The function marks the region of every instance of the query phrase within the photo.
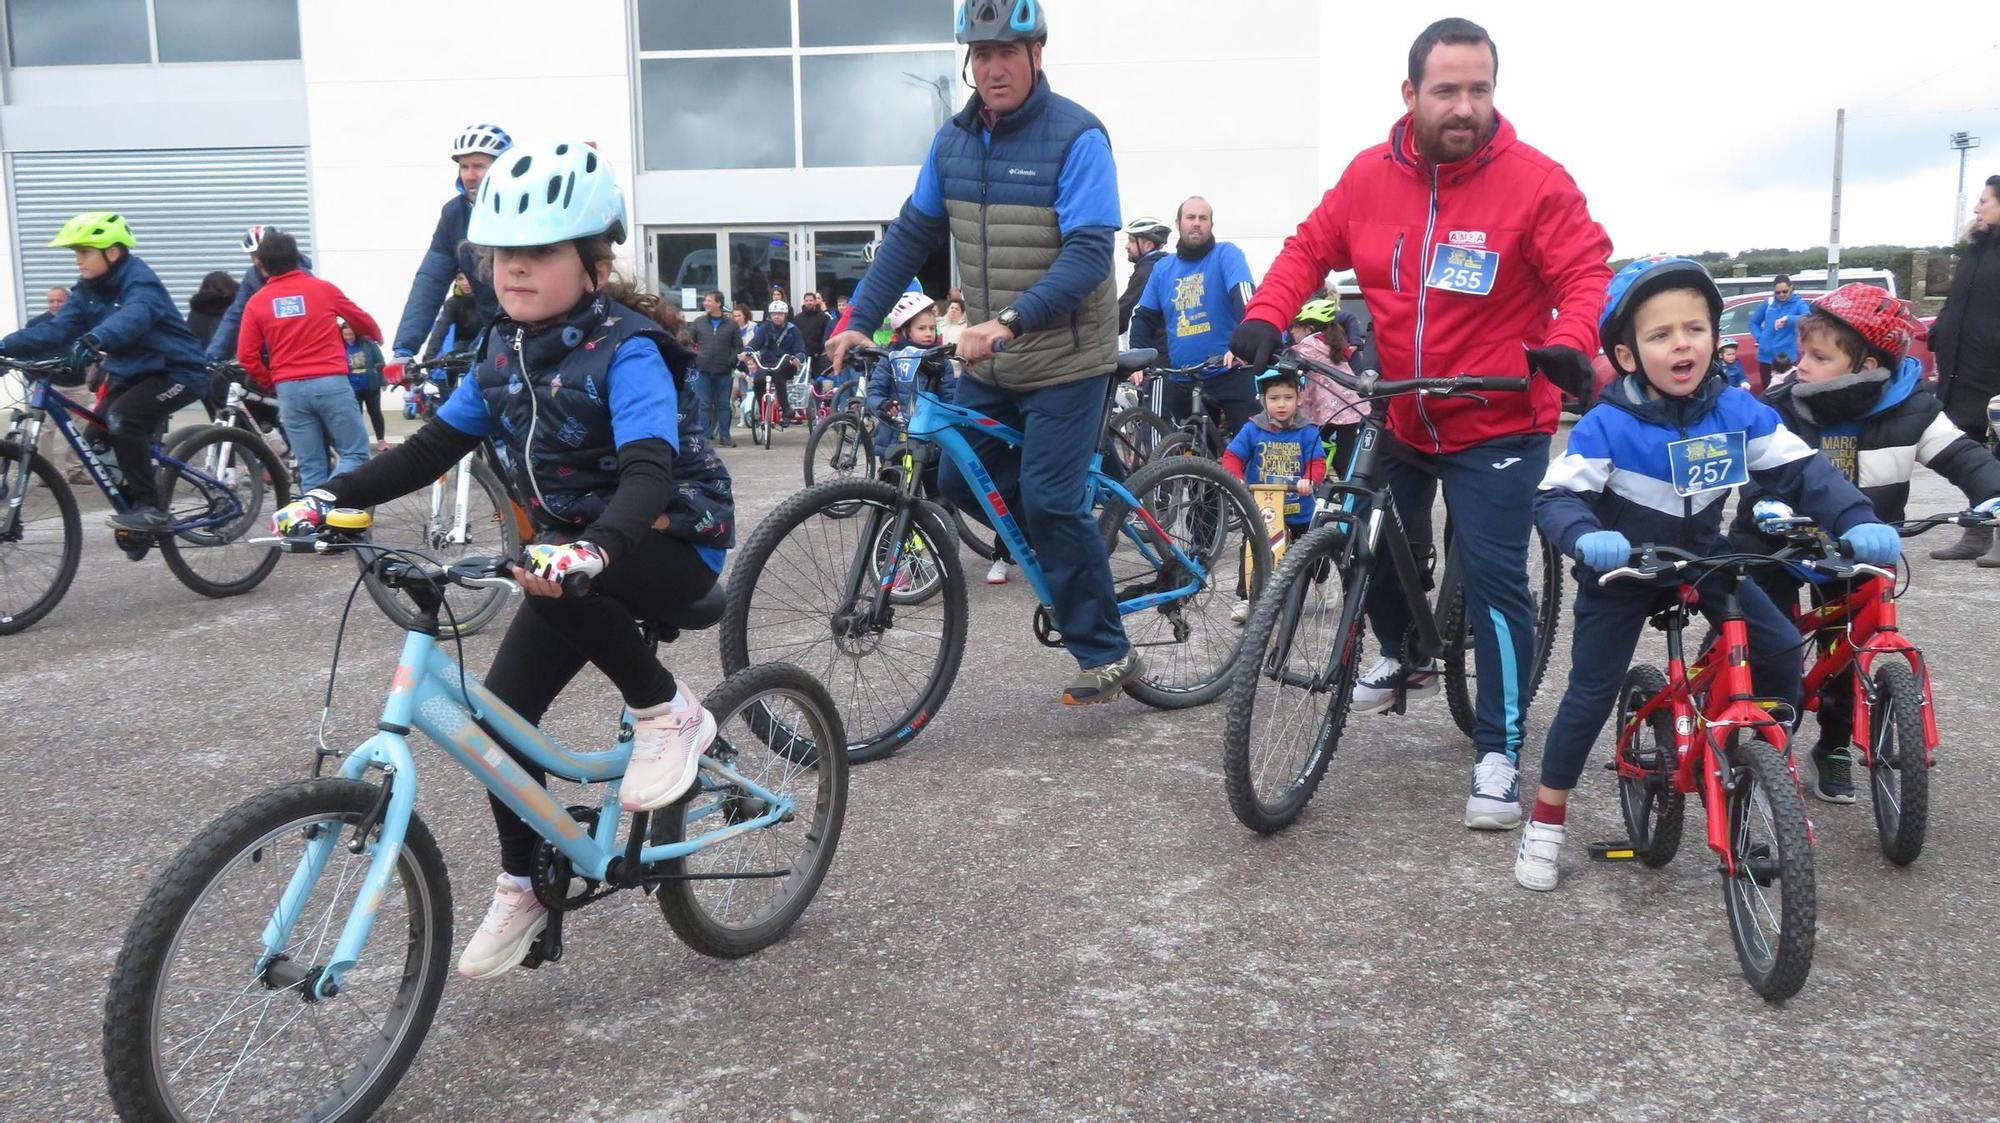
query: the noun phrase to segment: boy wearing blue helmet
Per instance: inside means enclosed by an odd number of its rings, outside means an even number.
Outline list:
[[[655,810],[685,795],[716,732],[716,722],[661,663],[636,622],[669,618],[713,587],[734,536],[728,471],[702,438],[695,410],[681,408],[676,390],[692,356],[619,298],[624,292],[610,277],[612,246],[625,238],[624,197],[603,158],[582,142],[546,142],[515,147],[491,170],[475,200],[467,233],[499,295],[501,314],[487,333],[478,364],[425,427],[395,448],[280,510],[273,521],[281,535],[320,524],[333,506],[368,507],[423,488],[485,440],[501,454],[511,494],[530,512],[540,533],[514,575],[526,595],[483,681],[493,694],[533,724],[587,662],[616,684],[635,721],[633,744],[619,799],[626,810]],[[492,907],[458,963],[465,978],[489,979],[518,965],[549,920],[529,881],[537,835],[498,799],[493,800],[502,866]],[[595,575],[590,597],[564,597],[561,579],[572,572]],[[519,761],[539,781],[540,769]]]
[[[1784,499],[1851,544],[1858,560],[1892,565],[1900,550],[1896,533],[1876,520],[1869,500],[1788,428],[1772,408],[1727,381],[1714,360],[1722,297],[1703,266],[1686,258],[1659,257],[1637,260],[1613,277],[1599,323],[1601,347],[1620,374],[1573,429],[1565,451],[1548,469],[1535,502],[1536,522],[1546,536],[1577,561],[1571,676],[1544,746],[1538,798],[1517,850],[1514,878],[1524,889],[1555,889],[1567,799],[1609,714],[1645,623],[1671,589],[1629,581],[1600,587],[1598,575],[1625,564],[1635,544],[1669,545],[1704,555],[1728,551],[1720,523],[1728,493],[1754,480],[1763,493]],[[1736,592],[1748,627],[1754,685],[1760,696],[1781,698],[1796,708],[1802,691],[1797,632],[1755,584],[1743,581]],[[1675,468],[1675,446],[1697,437],[1732,450],[1724,471],[1693,474]]]

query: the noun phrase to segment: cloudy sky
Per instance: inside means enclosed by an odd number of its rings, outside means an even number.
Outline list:
[[[1968,196],[2000,168],[2000,3],[1874,0],[1864,5],[1697,0],[1662,3],[1523,3],[1489,0],[1443,6],[1428,1],[1415,5],[1338,5],[1342,33],[1356,45],[1326,84],[1341,117],[1332,133],[1337,146],[1348,153],[1379,141],[1400,105],[1398,91],[1407,43],[1430,19],[1459,14],[1484,24],[1500,46],[1497,104],[1526,140],[1565,164],[1587,193],[1594,214],[1612,232],[1618,254],[1825,245],[1829,231],[1835,110],[1847,108],[1841,244],[1944,244],[1951,229],[1959,163],[1947,134],[1965,130],[1985,139],[1967,167]]]

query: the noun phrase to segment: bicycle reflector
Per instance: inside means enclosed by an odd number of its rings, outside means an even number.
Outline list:
[[[367,510],[354,508],[335,508],[326,514],[323,525],[331,529],[352,532],[366,531],[371,526],[371,515]]]
[[[1589,853],[1592,860],[1607,861],[1619,861],[1632,860],[1637,857],[1636,852],[1629,841],[1619,840],[1614,842],[1598,842],[1589,845]]]

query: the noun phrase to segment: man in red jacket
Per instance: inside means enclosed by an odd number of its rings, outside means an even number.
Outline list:
[[[1444,401],[1405,394],[1388,401],[1387,428],[1411,456],[1388,461],[1387,477],[1405,525],[1425,527],[1439,478],[1443,484],[1457,546],[1462,552],[1477,674],[1476,762],[1464,822],[1475,829],[1513,829],[1521,824],[1516,768],[1532,678],[1535,636],[1526,565],[1534,499],[1560,415],[1561,389],[1584,399],[1592,382],[1588,358],[1608,283],[1610,242],[1563,167],[1517,139],[1512,125],[1493,110],[1498,51],[1483,28],[1464,19],[1433,23],[1414,41],[1402,93],[1408,112],[1393,128],[1387,142],[1362,152],[1287,241],[1232,336],[1232,350],[1257,370],[1268,365],[1290,320],[1331,271],[1353,268],[1371,312],[1385,378],[1544,375],[1523,392]],[[1354,710],[1373,713],[1392,707],[1399,685],[1408,697],[1435,694],[1437,666],[1406,666],[1401,654],[1410,614],[1393,582],[1376,581],[1369,612],[1383,658],[1355,683]]]
[[[266,233],[252,258],[266,281],[245,307],[238,340],[238,360],[253,380],[275,384],[286,441],[299,461],[300,492],[315,489],[332,476],[325,451],[330,444],[339,455],[338,473],[350,472],[368,458],[368,441],[362,413],[347,380],[348,360],[338,321],[344,318],[360,338],[381,342],[378,324],[335,286],[302,270],[297,243],[290,234]]]

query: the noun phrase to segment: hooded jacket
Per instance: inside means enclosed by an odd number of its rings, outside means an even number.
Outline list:
[[[1982,432],[1986,429],[1985,398],[2000,392],[2000,230],[1990,230],[1975,237],[1963,250],[1947,301],[1929,334],[1938,369],[1937,393],[1952,420],[1965,432]]]
[[[1880,399],[1853,420],[1835,421],[1797,396],[1803,385],[1795,380],[1770,393],[1765,400],[1777,412],[1786,426],[1867,496],[1876,517],[1889,523],[1904,520],[1914,468],[1919,462],[1944,476],[1975,504],[2000,495],[2000,463],[1985,446],[1966,437],[1946,416],[1938,400],[1922,390],[1921,362],[1911,356],[1886,384],[1873,387]],[[1743,492],[1729,537],[1740,548],[1762,552],[1774,551],[1781,541],[1758,531],[1750,514],[1753,503],[1766,492],[1755,482]]]
[[[1409,115],[1396,122],[1387,141],[1360,153],[1291,237],[1266,273],[1244,316],[1283,330],[1333,269],[1354,269],[1371,314],[1381,371],[1387,379],[1472,375],[1521,377],[1529,373],[1526,348],[1561,344],[1589,354],[1599,348],[1596,326],[1609,280],[1610,239],[1589,214],[1584,197],[1562,165],[1517,139],[1512,123],[1496,113],[1493,136],[1476,152],[1460,162],[1434,167],[1416,154]],[[1527,391],[1439,401],[1403,394],[1387,404],[1387,425],[1394,435],[1420,452],[1454,452],[1507,436],[1554,432],[1561,414],[1561,391],[1544,379],[1535,379]]]
[[[1717,438],[1715,446],[1738,434],[1745,444],[1747,477],[1760,494],[1778,496],[1837,536],[1859,524],[1877,521],[1867,499],[1783,423],[1777,411],[1740,388],[1729,387],[1719,372],[1713,370],[1688,398],[1647,397],[1639,375],[1627,375],[1612,383],[1573,429],[1564,454],[1550,464],[1533,507],[1536,524],[1565,556],[1574,557],[1578,539],[1594,530],[1618,531],[1636,547],[1646,544],[1668,545],[1706,556],[1727,549],[1719,528],[1730,486],[1682,494],[1677,489],[1669,445],[1696,438]],[[1595,572],[1579,563],[1578,578],[1594,584]]]
[[[0,353],[23,358],[50,357],[90,335],[105,354],[101,365],[112,385],[122,385],[159,373],[187,387],[198,398],[204,393],[208,382],[204,353],[163,284],[144,261],[128,252],[99,279],[79,281],[70,291],[69,298],[53,319],[24,327],[0,340]]]

